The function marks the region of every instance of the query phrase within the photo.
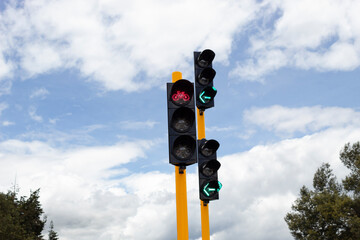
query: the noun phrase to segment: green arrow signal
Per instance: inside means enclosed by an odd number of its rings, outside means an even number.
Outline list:
[[[202,103],[205,104],[211,101],[211,99],[215,96],[217,91],[216,88],[212,87],[207,87],[199,94],[199,98]]]
[[[207,102],[212,98],[209,96],[204,96],[205,92],[204,90],[200,95],[199,98],[201,101],[201,102],[205,103]],[[208,101],[206,101],[207,99]]]
[[[215,192],[219,192],[222,187],[222,185],[218,180],[218,188],[209,187],[210,182],[205,185],[203,189],[203,191],[205,194],[205,195],[209,197],[211,194],[211,193]]]

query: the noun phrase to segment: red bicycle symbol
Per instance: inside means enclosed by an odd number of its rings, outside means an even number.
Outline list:
[[[190,100],[190,96],[186,93],[183,91],[177,91],[176,93],[172,95],[172,100],[176,102],[180,100],[181,98],[184,101],[188,101]]]

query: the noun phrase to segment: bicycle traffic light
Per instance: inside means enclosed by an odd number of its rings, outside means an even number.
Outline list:
[[[221,165],[216,156],[216,152],[220,145],[216,140],[211,139],[211,140],[202,139],[198,141],[198,161],[199,183],[199,194],[201,200],[208,203],[210,200],[214,200],[219,199],[219,192],[222,186],[218,180],[218,176],[217,172]]]
[[[195,115],[194,92],[194,84],[184,78],[173,83],[167,83],[167,95],[168,117],[169,148],[169,163],[178,166],[185,166],[193,164],[197,162],[196,145],[196,126]]]
[[[214,107],[214,98],[217,92],[217,91],[213,86],[213,80],[217,72],[212,68],[212,62],[215,56],[215,54],[211,49],[207,49],[201,52],[194,52],[194,69],[195,75],[196,103],[197,109],[204,110],[208,108]]]

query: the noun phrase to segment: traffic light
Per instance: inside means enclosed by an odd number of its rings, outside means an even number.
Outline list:
[[[211,49],[207,49],[201,52],[194,52],[194,66],[195,78],[196,100],[196,105],[200,110],[204,110],[208,108],[214,107],[214,98],[217,92],[217,91],[213,86],[213,80],[217,72],[212,68],[212,62],[215,56],[215,54]]]
[[[196,145],[196,126],[195,115],[194,92],[194,84],[187,80],[182,79],[172,83],[167,83],[167,95],[168,117],[169,148],[169,163],[178,166],[185,166],[193,164],[197,162]]]
[[[217,172],[221,165],[216,156],[216,152],[220,145],[216,140],[211,139],[211,140],[202,139],[198,141],[198,163],[199,181],[199,185],[200,199],[203,201],[208,203],[210,200],[214,200],[219,199],[219,192],[222,186],[218,180],[218,176]]]

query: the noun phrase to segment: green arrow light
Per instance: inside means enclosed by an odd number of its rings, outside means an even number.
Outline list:
[[[210,101],[211,99],[211,97],[209,96],[204,95],[205,93],[205,91],[204,91],[200,94],[199,99],[200,99],[203,104],[204,102],[204,104]]]
[[[221,181],[220,183],[218,180],[219,189],[218,187],[217,192],[219,192],[222,187]]]
[[[212,87],[206,87],[204,90],[203,89],[199,95],[199,98],[202,103],[205,104],[209,102],[213,99],[217,92],[216,88]]]
[[[208,198],[212,193],[217,192],[219,192],[222,187],[222,185],[218,180],[218,185],[215,189],[213,186],[209,187],[210,183],[210,182],[205,185],[203,189],[203,191]]]
[[[207,196],[209,197],[210,196],[210,192],[209,194],[207,190],[209,189],[207,188],[209,184],[210,183],[206,184],[203,190],[203,191],[206,195]]]

